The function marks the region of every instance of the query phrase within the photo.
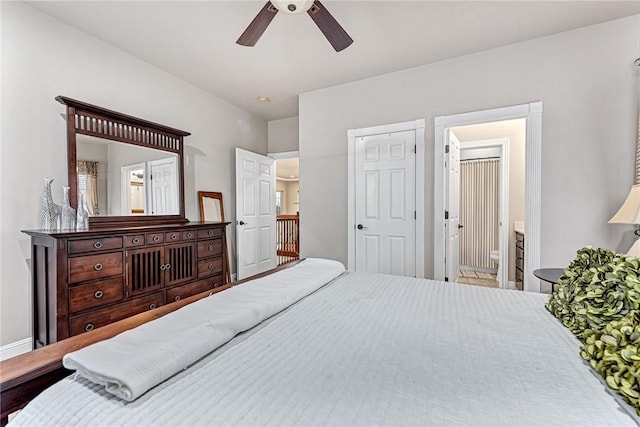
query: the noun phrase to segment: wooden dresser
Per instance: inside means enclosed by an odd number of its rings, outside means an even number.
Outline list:
[[[35,230],[23,231],[31,237],[32,248],[33,322],[34,348],[49,344],[195,294],[221,286],[226,282],[225,226],[229,223],[215,222],[194,222],[186,224],[105,229],[76,232],[46,232]]]
[[[523,290],[524,270],[524,234],[517,231],[515,233],[516,238],[515,245],[515,285],[517,290]]]

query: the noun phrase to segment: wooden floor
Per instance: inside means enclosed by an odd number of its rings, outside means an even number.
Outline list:
[[[496,275],[494,274],[483,272],[479,272],[468,270],[461,270],[458,279],[457,283],[479,286],[494,288],[498,288],[499,286]]]

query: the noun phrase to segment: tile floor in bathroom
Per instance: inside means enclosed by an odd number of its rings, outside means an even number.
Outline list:
[[[474,271],[470,270],[461,270],[458,279],[457,283],[479,286],[494,288],[498,288],[499,286],[496,275],[491,273]]]

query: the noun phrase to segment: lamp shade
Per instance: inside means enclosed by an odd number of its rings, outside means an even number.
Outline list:
[[[609,223],[632,224],[640,224],[640,183],[632,186],[631,190],[625,201],[618,211],[609,221]]]

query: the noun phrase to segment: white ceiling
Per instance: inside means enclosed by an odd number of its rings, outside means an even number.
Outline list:
[[[295,116],[298,112],[298,94],[310,91],[480,51],[640,13],[640,1],[469,1],[339,1],[323,0],[324,4],[355,41],[344,51],[336,53],[307,14],[291,16],[279,12],[254,48],[238,46],[235,42],[266,1],[35,1],[30,4],[51,15],[234,104],[271,120]],[[268,96],[273,100],[268,103],[257,103],[257,96]]]
[[[292,158],[288,159],[277,159],[275,163],[276,163],[276,177],[285,180],[297,180],[299,177],[299,158]]]

